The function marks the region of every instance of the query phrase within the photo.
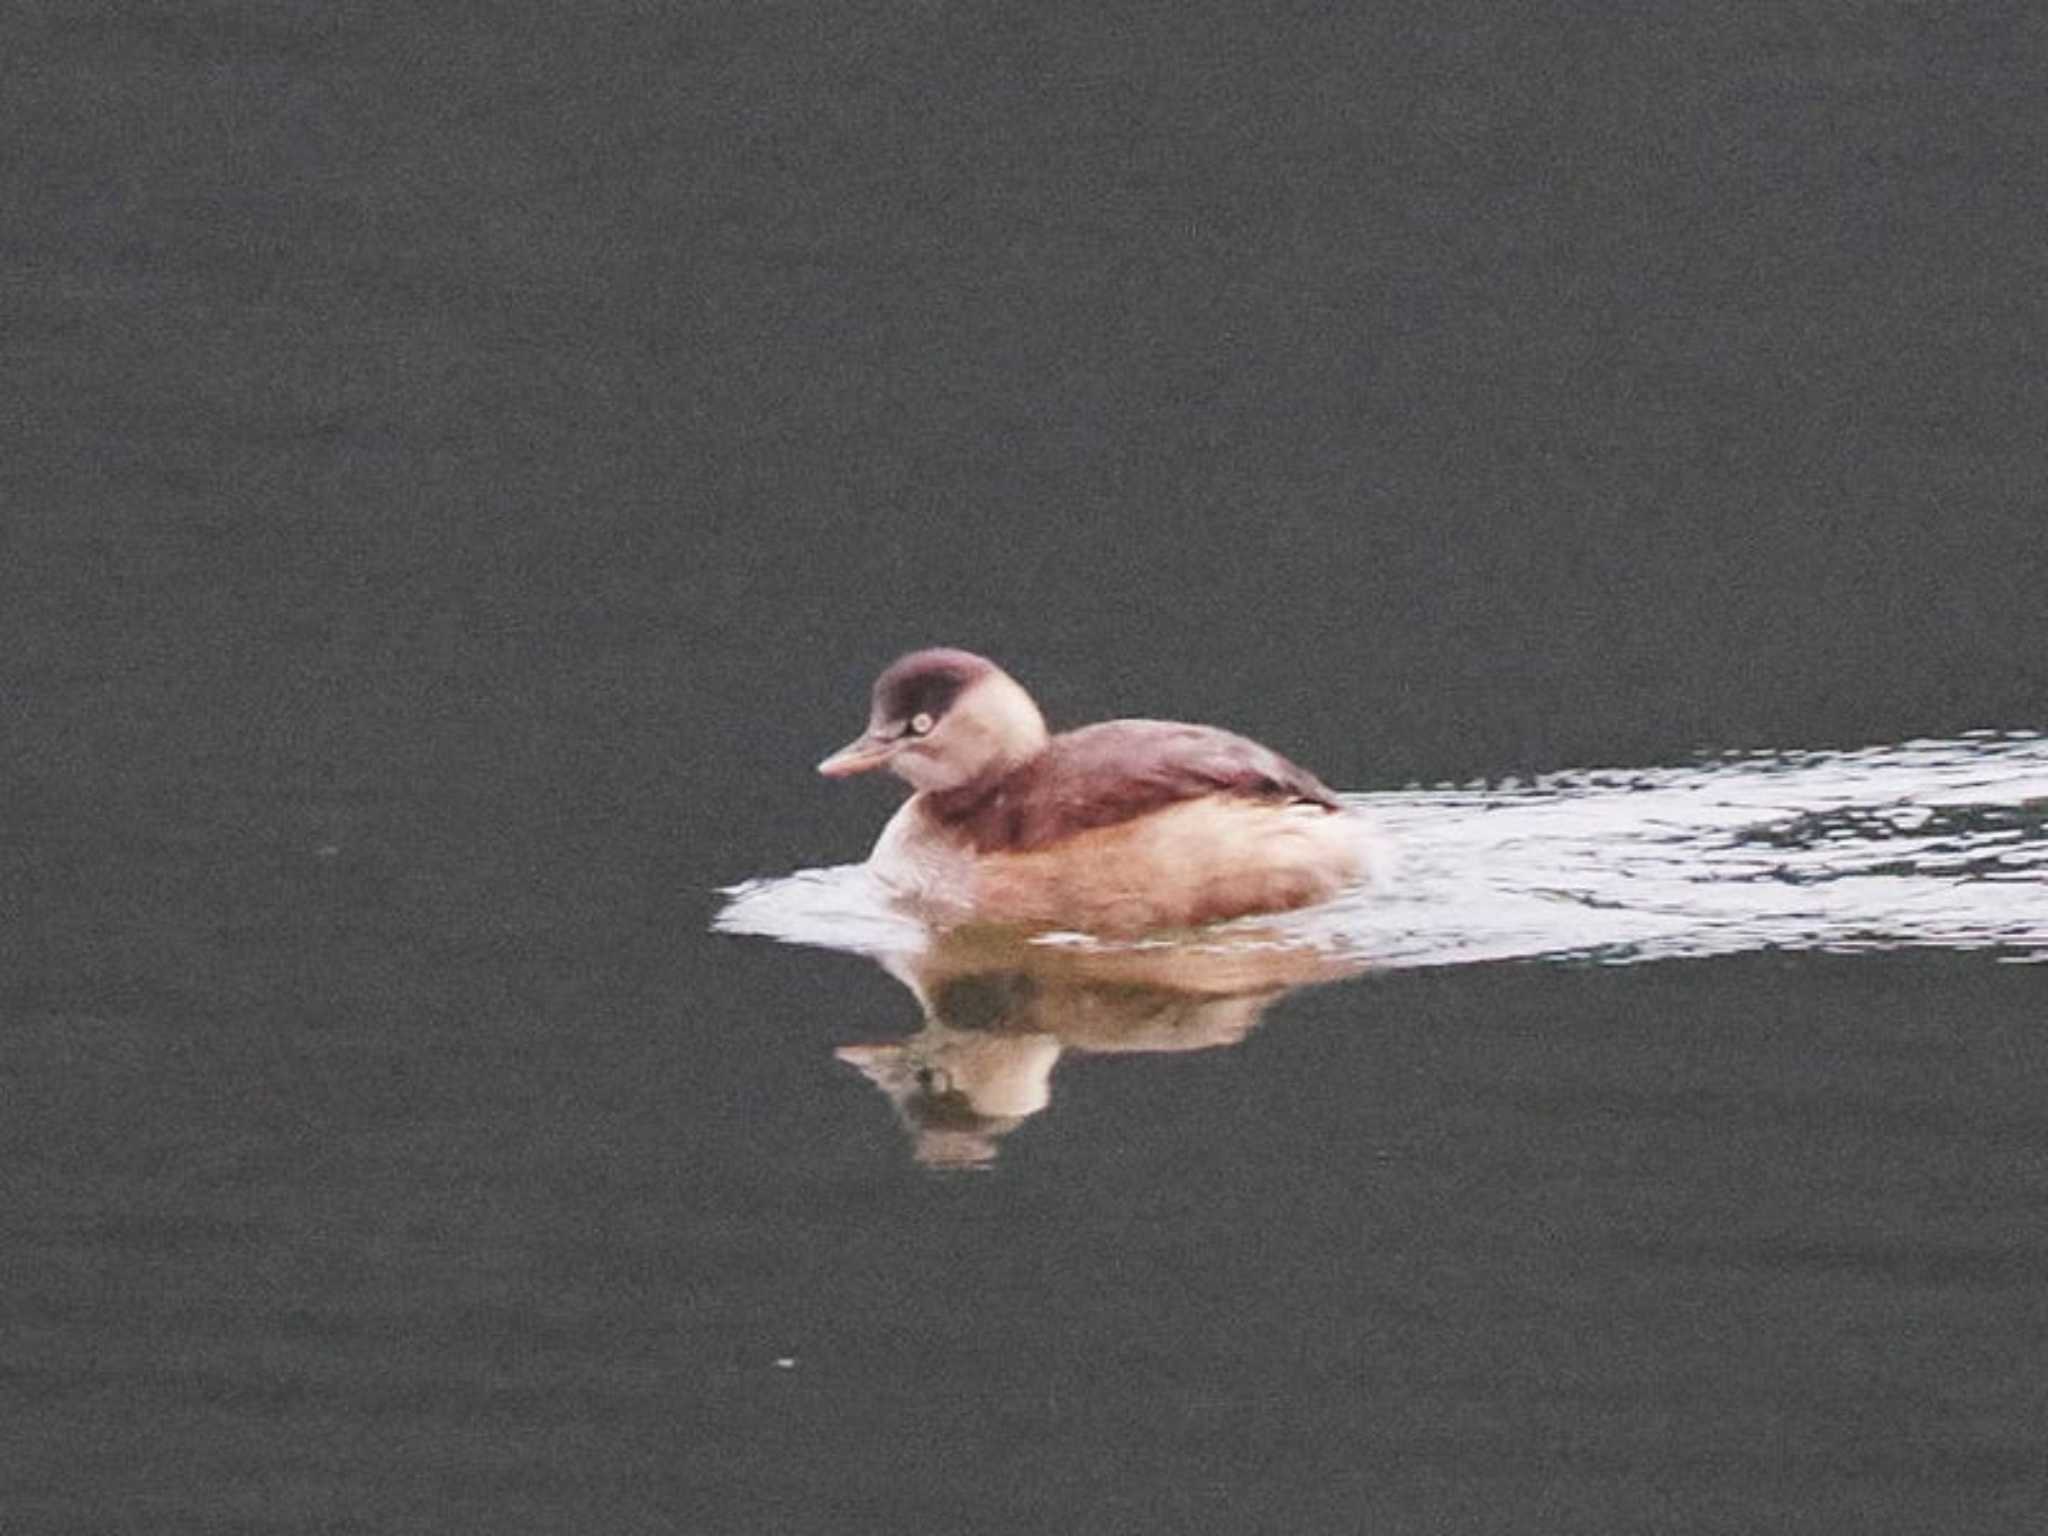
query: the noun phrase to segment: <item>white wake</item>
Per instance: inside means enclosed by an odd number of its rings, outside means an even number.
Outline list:
[[[1843,752],[1763,752],[1724,756],[1681,767],[1556,773],[1521,782],[1347,795],[1346,800],[1380,829],[1390,867],[1381,881],[1315,910],[1259,923],[1274,937],[1367,958],[1375,967],[1438,965],[1513,958],[1582,957],[1612,963],[1769,949],[1843,951],[1925,946],[1996,951],[2000,959],[2048,961],[2048,734],[1980,733]],[[843,866],[736,886],[714,923],[719,930],[872,953],[916,947],[918,924],[893,910],[859,867]]]

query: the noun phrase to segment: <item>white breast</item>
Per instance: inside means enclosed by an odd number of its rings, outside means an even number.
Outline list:
[[[974,907],[974,856],[935,826],[922,808],[922,795],[915,795],[899,809],[881,832],[866,864],[870,871],[893,891],[936,915],[969,915]]]

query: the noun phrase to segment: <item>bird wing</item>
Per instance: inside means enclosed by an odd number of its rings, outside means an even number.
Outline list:
[[[1269,748],[1234,733],[1200,725],[1144,720],[1116,720],[1058,735],[1040,758],[962,816],[959,822],[980,848],[1024,851],[1043,847],[1080,832],[1118,824],[1190,799],[1218,795],[1283,803],[1306,802],[1337,810],[1340,802],[1318,778]]]

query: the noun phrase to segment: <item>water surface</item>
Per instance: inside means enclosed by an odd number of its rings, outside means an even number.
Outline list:
[[[899,1040],[842,1047],[837,1054],[885,1092],[925,1165],[986,1168],[1003,1138],[1050,1104],[1052,1072],[1063,1055],[1177,1052],[1237,1045],[1288,990],[1350,974],[1518,958],[1625,963],[1768,951],[1866,952],[1915,946],[1987,951],[2015,963],[2048,959],[2048,737],[2022,732],[1845,752],[1743,753],[1670,769],[1553,773],[1522,783],[1355,795],[1346,804],[1375,828],[1375,870],[1368,884],[1313,910],[1222,925],[1202,933],[1120,943],[1076,934],[935,933],[894,903],[863,866],[841,866],[735,886],[714,924],[719,930],[868,954],[913,992],[924,1025]]]
[[[2048,736],[1985,732],[1960,740],[1914,742],[1847,752],[1746,752],[1675,768],[1559,772],[1507,783],[1350,795],[1349,806],[1379,829],[1379,866],[1371,884],[1315,911],[1254,925],[1287,940],[1357,957],[1380,969],[1489,959],[1586,956],[1609,962],[1733,953],[1751,949],[1840,951],[1923,946],[1997,950],[2013,960],[2039,959],[2048,948]],[[911,920],[893,911],[857,865],[736,886],[716,922],[722,930],[858,950],[901,948]]]
[[[412,7],[47,0],[6,14],[8,411],[0,414],[0,952],[0,1525],[8,1536],[840,1532],[2012,1536],[2048,1509],[2048,1052],[2040,934],[2040,736],[2048,693],[2038,26],[2030,7],[1558,8],[527,4]],[[932,642],[996,656],[1062,725],[1137,713],[1228,725],[1350,786],[1392,850],[1383,885],[1320,914],[1193,948],[932,949],[848,874],[888,812],[875,789],[825,790],[810,765],[857,727],[877,668]],[[1693,760],[1698,744],[1866,749]],[[727,899],[738,878],[816,866]]]

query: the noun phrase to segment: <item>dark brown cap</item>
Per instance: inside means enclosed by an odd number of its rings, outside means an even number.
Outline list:
[[[969,684],[998,670],[991,661],[970,652],[948,648],[932,648],[909,653],[891,664],[878,678],[873,689],[872,718],[877,722],[906,720],[922,712],[938,720]]]

